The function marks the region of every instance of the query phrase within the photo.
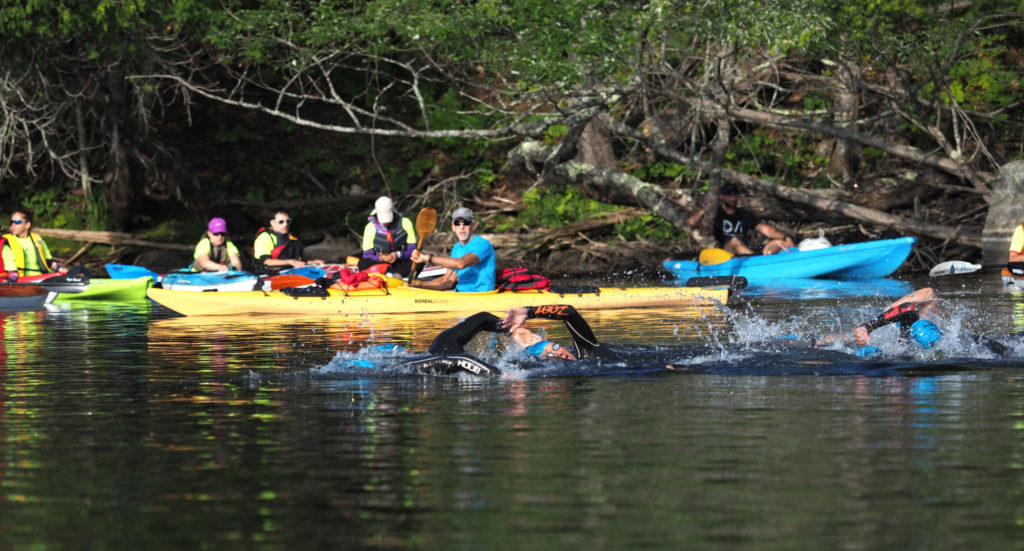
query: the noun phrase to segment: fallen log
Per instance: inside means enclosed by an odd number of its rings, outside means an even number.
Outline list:
[[[193,245],[152,241],[135,238],[132,234],[116,232],[81,230],[51,229],[43,228],[33,228],[32,231],[46,237],[50,237],[85,243],[97,243],[115,246],[122,246],[127,245],[159,249],[176,250],[193,250]]]

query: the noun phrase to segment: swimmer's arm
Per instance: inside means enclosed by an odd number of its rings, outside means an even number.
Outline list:
[[[545,306],[527,307],[521,307],[510,309],[502,322],[502,327],[512,333],[519,329],[524,324],[527,319],[531,319],[539,317],[550,319],[563,320],[569,319],[577,311],[570,305],[543,305]]]
[[[912,323],[920,318],[919,314],[917,310],[916,302],[908,302],[902,301],[891,306],[874,319],[859,325],[854,330],[854,339],[857,344],[862,346],[869,344],[870,338],[870,333],[883,326],[895,323]],[[921,291],[930,291],[930,289],[922,289]]]

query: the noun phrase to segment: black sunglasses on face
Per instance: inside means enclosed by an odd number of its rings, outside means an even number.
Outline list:
[[[223,237],[227,235],[226,232],[216,232],[212,235],[219,237]]]
[[[455,226],[467,226],[471,225],[474,221],[463,219],[456,219],[451,223]]]

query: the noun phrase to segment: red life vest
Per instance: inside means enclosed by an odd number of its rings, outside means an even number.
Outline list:
[[[269,233],[275,245],[271,252],[271,258],[277,259],[288,245],[290,245],[290,242],[286,242],[282,244],[278,244],[278,233],[271,230],[265,227],[261,227],[257,232],[256,237],[254,240],[254,247],[253,252],[254,258],[258,261],[259,259],[256,254],[255,247],[255,242],[262,233]],[[289,241],[298,241],[298,239],[289,233],[288,235]]]

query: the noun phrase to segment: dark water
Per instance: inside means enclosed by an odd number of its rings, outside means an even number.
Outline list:
[[[1010,549],[1024,547],[1024,362],[995,356],[969,339],[969,334],[1006,335],[1024,329],[1024,296],[1003,291],[992,275],[934,281],[945,300],[947,338],[935,351],[909,350],[883,329],[875,334],[883,355],[864,361],[846,349],[802,350],[763,344],[778,334],[821,334],[851,328],[894,298],[872,294],[751,290],[723,310],[588,312],[596,333],[627,356],[621,363],[534,366],[513,352],[489,352],[506,374],[499,380],[417,377],[393,367],[402,357],[367,346],[394,342],[418,352],[456,318],[441,316],[367,318],[181,318],[151,304],[71,304],[59,311],[0,314],[0,549],[212,548],[661,549],[737,547],[767,549]],[[372,359],[377,370],[347,368],[352,359]],[[547,324],[552,338],[565,337],[562,328]]]

